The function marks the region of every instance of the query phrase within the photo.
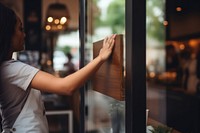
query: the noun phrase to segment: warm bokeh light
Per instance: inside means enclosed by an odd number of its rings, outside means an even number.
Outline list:
[[[47,62],[47,66],[48,64],[50,66],[52,63],[51,59],[50,61],[49,59]]]
[[[164,21],[163,24],[165,26],[169,25],[168,24],[168,21]]]
[[[52,21],[53,23],[53,17],[49,17],[48,16],[47,21],[51,23]]]
[[[150,72],[149,76],[151,77],[149,78],[154,78],[156,76],[155,72]]]
[[[184,50],[185,49],[185,45],[184,44],[180,44],[179,48],[181,49],[179,50]]]
[[[191,39],[191,41],[190,39],[188,43],[189,45],[189,46],[193,48],[197,48],[199,42],[197,42],[199,41],[195,39]]]
[[[181,7],[177,7],[176,10],[177,11],[179,12],[183,10],[182,9]]]
[[[46,25],[45,29],[48,31],[51,30],[51,26],[50,25]]]
[[[60,24],[65,24],[67,22],[67,18],[66,17],[62,17],[60,21]]]
[[[48,8],[46,13],[47,19],[46,17],[45,25],[49,25],[50,26],[44,28],[46,28],[46,31],[51,32],[57,32],[65,30],[68,28],[68,20],[70,17],[70,16],[67,5],[63,3],[57,2],[53,2],[53,3],[48,5]]]
[[[60,22],[60,20],[59,19],[55,19],[54,22],[55,24],[59,24]]]
[[[57,27],[58,29],[62,29],[64,27],[62,25],[58,25]]]

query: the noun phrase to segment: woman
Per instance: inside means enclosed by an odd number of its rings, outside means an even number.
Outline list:
[[[105,38],[102,49],[97,57],[87,65],[78,71],[66,77],[62,78],[58,78],[54,76],[39,70],[31,66],[16,60],[13,60],[12,57],[13,52],[17,52],[24,49],[24,39],[25,35],[23,31],[23,27],[21,21],[17,15],[10,9],[0,3],[0,50],[1,78],[2,87],[0,89],[0,104],[2,120],[3,133],[11,132],[22,133],[48,133],[48,127],[46,118],[45,111],[41,97],[40,91],[55,93],[59,94],[72,95],[74,91],[82,86],[98,69],[105,60],[107,60],[111,53],[114,45],[114,41],[115,35]]]

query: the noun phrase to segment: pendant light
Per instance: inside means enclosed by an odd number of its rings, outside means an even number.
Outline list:
[[[50,4],[47,10],[47,14],[46,17],[47,15],[45,22],[46,22],[45,25],[45,30],[51,32],[55,32],[62,31],[66,30],[69,22],[70,17],[69,12],[67,6],[63,5],[65,4],[57,3],[52,3],[54,4]]]

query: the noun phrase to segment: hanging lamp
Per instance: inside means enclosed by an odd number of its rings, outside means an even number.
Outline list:
[[[45,30],[51,32],[55,32],[62,31],[66,30],[69,23],[70,16],[69,13],[67,6],[63,4],[59,3],[52,3],[54,4],[50,4],[47,10],[47,13],[46,17],[47,15],[45,22]]]

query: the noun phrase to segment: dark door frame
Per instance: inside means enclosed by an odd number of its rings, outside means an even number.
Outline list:
[[[85,62],[85,43],[86,35],[85,37],[86,31],[86,10],[87,0],[79,0],[79,29],[80,51],[80,68],[84,67],[85,65],[84,60]],[[84,133],[85,131],[85,117],[86,113],[85,102],[85,92],[86,86],[83,86],[80,90],[80,133]]]
[[[126,73],[125,81],[126,93],[126,133],[146,133],[146,0],[126,0],[126,6],[125,4],[126,14],[125,22],[126,24],[125,28],[126,30],[125,40],[126,42],[126,67],[125,65]],[[86,10],[87,0],[80,0],[80,14],[79,21],[80,43],[80,68],[84,67],[84,53],[85,45],[84,45],[86,37],[86,21],[87,17],[86,14]],[[81,92],[81,100],[80,111],[81,115],[80,120],[80,133],[85,132],[85,111],[86,113],[85,104],[85,87],[83,87],[80,92]]]
[[[126,133],[146,133],[146,0],[126,0],[126,17],[125,21],[126,35],[126,80],[125,78],[126,86]]]

